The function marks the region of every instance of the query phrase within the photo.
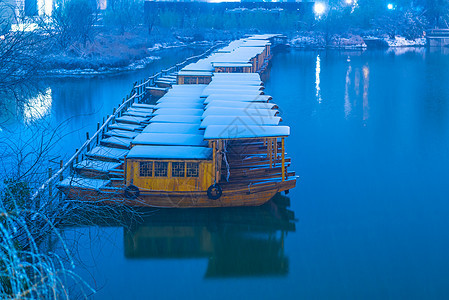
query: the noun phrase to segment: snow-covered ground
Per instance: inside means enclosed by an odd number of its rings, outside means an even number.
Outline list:
[[[303,34],[295,36],[288,42],[288,46],[299,48],[325,48],[326,46],[325,38],[322,34],[312,33],[303,33]],[[366,44],[364,42],[362,37],[358,35],[348,35],[343,37],[341,36],[335,36],[331,38],[327,46],[329,48],[355,49],[366,48]],[[383,37],[390,47],[421,47],[425,46],[426,42],[426,38],[420,38],[413,40],[408,40],[404,37],[400,36],[396,36],[394,39]],[[377,37],[367,36],[366,38],[379,38]]]
[[[116,73],[121,72],[130,71],[144,68],[155,60],[160,59],[162,57],[155,56],[151,56],[139,60],[132,63],[127,66],[123,67],[114,67],[110,68],[102,67],[97,70],[93,69],[54,69],[46,71],[46,75],[59,76],[63,77],[74,76],[91,76]]]
[[[401,36],[396,36],[395,39],[387,38],[385,39],[387,43],[388,43],[390,47],[415,47],[420,46],[418,47],[425,46],[426,42],[426,39],[424,38],[420,38],[413,40],[408,40],[405,38]]]

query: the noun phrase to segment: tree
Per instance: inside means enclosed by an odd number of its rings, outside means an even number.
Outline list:
[[[43,62],[40,56],[44,48],[43,46],[48,38],[39,30],[32,30],[31,25],[27,25],[26,23],[22,23],[22,27],[20,30],[10,31],[12,23],[20,23],[20,16],[15,16],[14,7],[4,1],[0,0],[0,11],[4,17],[0,19],[0,92],[10,91],[14,93],[18,86],[29,83],[32,78],[36,75]]]
[[[426,12],[425,13],[429,21],[430,26],[439,28],[444,27],[446,28],[449,27],[449,0],[427,0],[425,7]]]
[[[143,23],[144,20],[143,15],[143,1],[139,0],[114,0],[109,2],[108,10],[106,10],[104,19],[106,24],[112,27],[117,27],[122,35],[124,34],[127,29],[134,27]]]
[[[93,39],[95,32],[94,28],[97,18],[97,10],[90,0],[69,0],[56,7],[53,13],[52,19],[55,32],[60,45],[62,48],[66,48],[72,44],[77,42],[81,42],[85,46],[87,42]]]

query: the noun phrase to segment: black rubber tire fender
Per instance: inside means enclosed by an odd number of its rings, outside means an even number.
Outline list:
[[[140,191],[138,187],[134,185],[130,184],[132,185],[127,186],[125,189],[124,193],[126,198],[132,199],[136,199],[140,195]]]
[[[207,194],[208,198],[212,200],[217,200],[221,197],[223,192],[221,186],[216,183],[208,187]]]

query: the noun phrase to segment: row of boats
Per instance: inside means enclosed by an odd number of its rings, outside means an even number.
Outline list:
[[[288,171],[292,159],[286,157],[285,139],[290,133],[290,127],[280,125],[282,120],[277,106],[265,92],[260,73],[265,72],[272,56],[271,48],[280,35],[256,35],[235,41],[204,58],[158,80],[155,85],[146,89],[150,103],[135,103],[105,131],[99,145],[88,152],[83,160],[74,166],[74,172],[57,186],[70,198],[140,206],[163,207],[209,207],[258,206],[270,200],[275,194],[296,187],[296,177],[294,172]]]

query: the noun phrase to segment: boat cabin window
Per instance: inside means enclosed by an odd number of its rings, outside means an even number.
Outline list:
[[[172,177],[185,177],[185,163],[183,162],[172,162]]]
[[[198,177],[199,175],[199,163],[187,162],[186,165],[187,172],[186,177]]]
[[[198,84],[206,84],[210,83],[210,79],[207,77],[198,77]]]
[[[153,163],[155,164],[154,168],[154,172],[156,177],[167,177],[168,175],[168,162],[159,162],[157,161]]]
[[[185,76],[184,79],[184,84],[196,84],[197,82],[197,78],[195,77],[191,77]]]
[[[140,162],[140,169],[139,167],[140,172],[140,176],[143,177],[152,177],[153,169],[153,162]]]
[[[174,177],[178,178],[193,177],[199,177],[199,162],[189,162],[175,161],[171,162],[157,161],[140,161],[139,164],[139,173],[140,177]],[[170,167],[171,173],[168,172]]]

